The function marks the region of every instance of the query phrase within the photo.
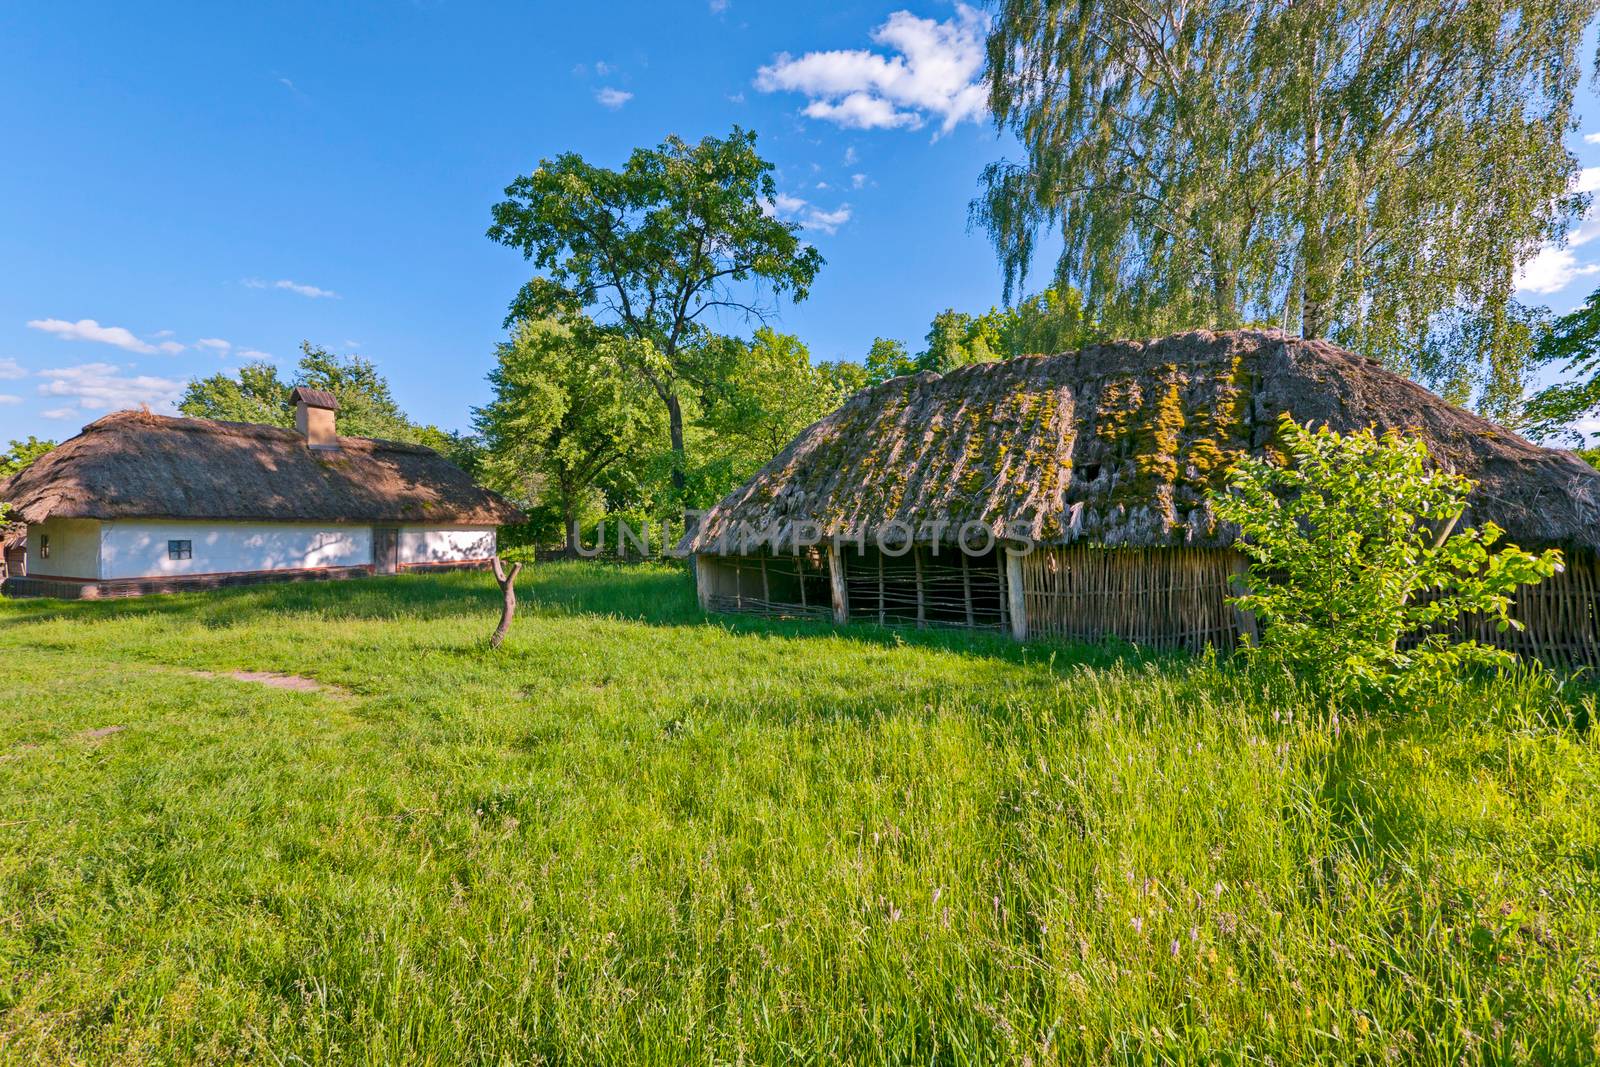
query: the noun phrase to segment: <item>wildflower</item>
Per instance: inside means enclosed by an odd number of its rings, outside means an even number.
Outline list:
[[[1130,924],[1136,933],[1142,934],[1143,930],[1143,922],[1142,917],[1135,916],[1130,919]]]
[[[1175,938],[1170,945],[1170,956],[1177,957],[1180,953],[1180,942]]]

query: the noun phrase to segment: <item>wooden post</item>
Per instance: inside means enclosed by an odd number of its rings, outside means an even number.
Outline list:
[[[837,544],[830,542],[827,552],[830,582],[830,589],[834,620],[836,624],[845,624],[848,620],[848,600],[844,560]]]
[[[915,574],[917,605],[917,626],[922,629],[926,624],[925,591],[923,569],[920,550],[913,546],[912,551]]]
[[[1236,604],[1230,604],[1233,613],[1235,627],[1239,634],[1241,643],[1248,647],[1254,647],[1258,642],[1257,621],[1253,612],[1240,609]],[[1248,588],[1245,578],[1249,568],[1249,562],[1242,553],[1234,552],[1232,560],[1232,575],[1229,581],[1230,589],[1235,596],[1245,593]]]
[[[878,558],[878,582],[877,586],[878,598],[878,622],[880,626],[886,622],[885,601],[885,588],[883,554],[880,547]]]
[[[694,557],[696,588],[700,608],[704,612],[710,612],[713,580],[713,564],[704,553],[696,553]]]
[[[760,563],[760,569],[762,584],[762,598],[765,605],[771,605],[771,599],[767,563],[767,559],[764,555],[759,557]]]
[[[968,556],[963,546],[958,543],[957,550],[961,560],[964,605],[965,609],[966,625],[970,628],[975,626],[974,608],[972,600],[972,596]]]
[[[495,579],[500,584],[503,595],[503,610],[501,619],[490,640],[490,648],[497,649],[501,646],[509,630],[516,609],[516,599],[514,583],[522,567],[522,562],[514,563],[508,575],[497,553],[492,559],[492,566]]]
[[[1006,564],[1006,591],[1013,637],[1019,641],[1026,640],[1028,636],[1028,623],[1025,604],[1022,554],[1013,550],[1004,548]]]

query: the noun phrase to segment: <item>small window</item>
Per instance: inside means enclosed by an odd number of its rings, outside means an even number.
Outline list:
[[[51,553],[50,538],[48,534],[40,534],[39,551],[40,557],[46,559],[50,558]]]
[[[192,540],[168,540],[168,552],[169,560],[188,560],[192,558]]]

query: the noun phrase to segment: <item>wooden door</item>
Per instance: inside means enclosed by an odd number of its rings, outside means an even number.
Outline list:
[[[398,528],[378,527],[373,530],[373,551],[375,572],[379,574],[396,574],[398,569],[398,533]]]

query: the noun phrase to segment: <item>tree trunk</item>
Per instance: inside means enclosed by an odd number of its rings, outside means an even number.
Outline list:
[[[566,541],[564,553],[567,558],[571,559],[579,557],[580,532],[578,519],[575,507],[569,502],[564,502],[563,513]]]
[[[490,647],[495,650],[500,647],[509,631],[516,607],[516,599],[514,583],[522,567],[521,562],[513,564],[509,573],[506,572],[500,558],[497,553],[492,560],[493,573],[503,592],[503,609],[501,619],[490,640]]]
[[[669,428],[672,453],[672,469],[671,473],[673,489],[681,494],[686,486],[684,432],[683,418],[680,401],[676,395],[670,395],[665,398],[669,419]]]

